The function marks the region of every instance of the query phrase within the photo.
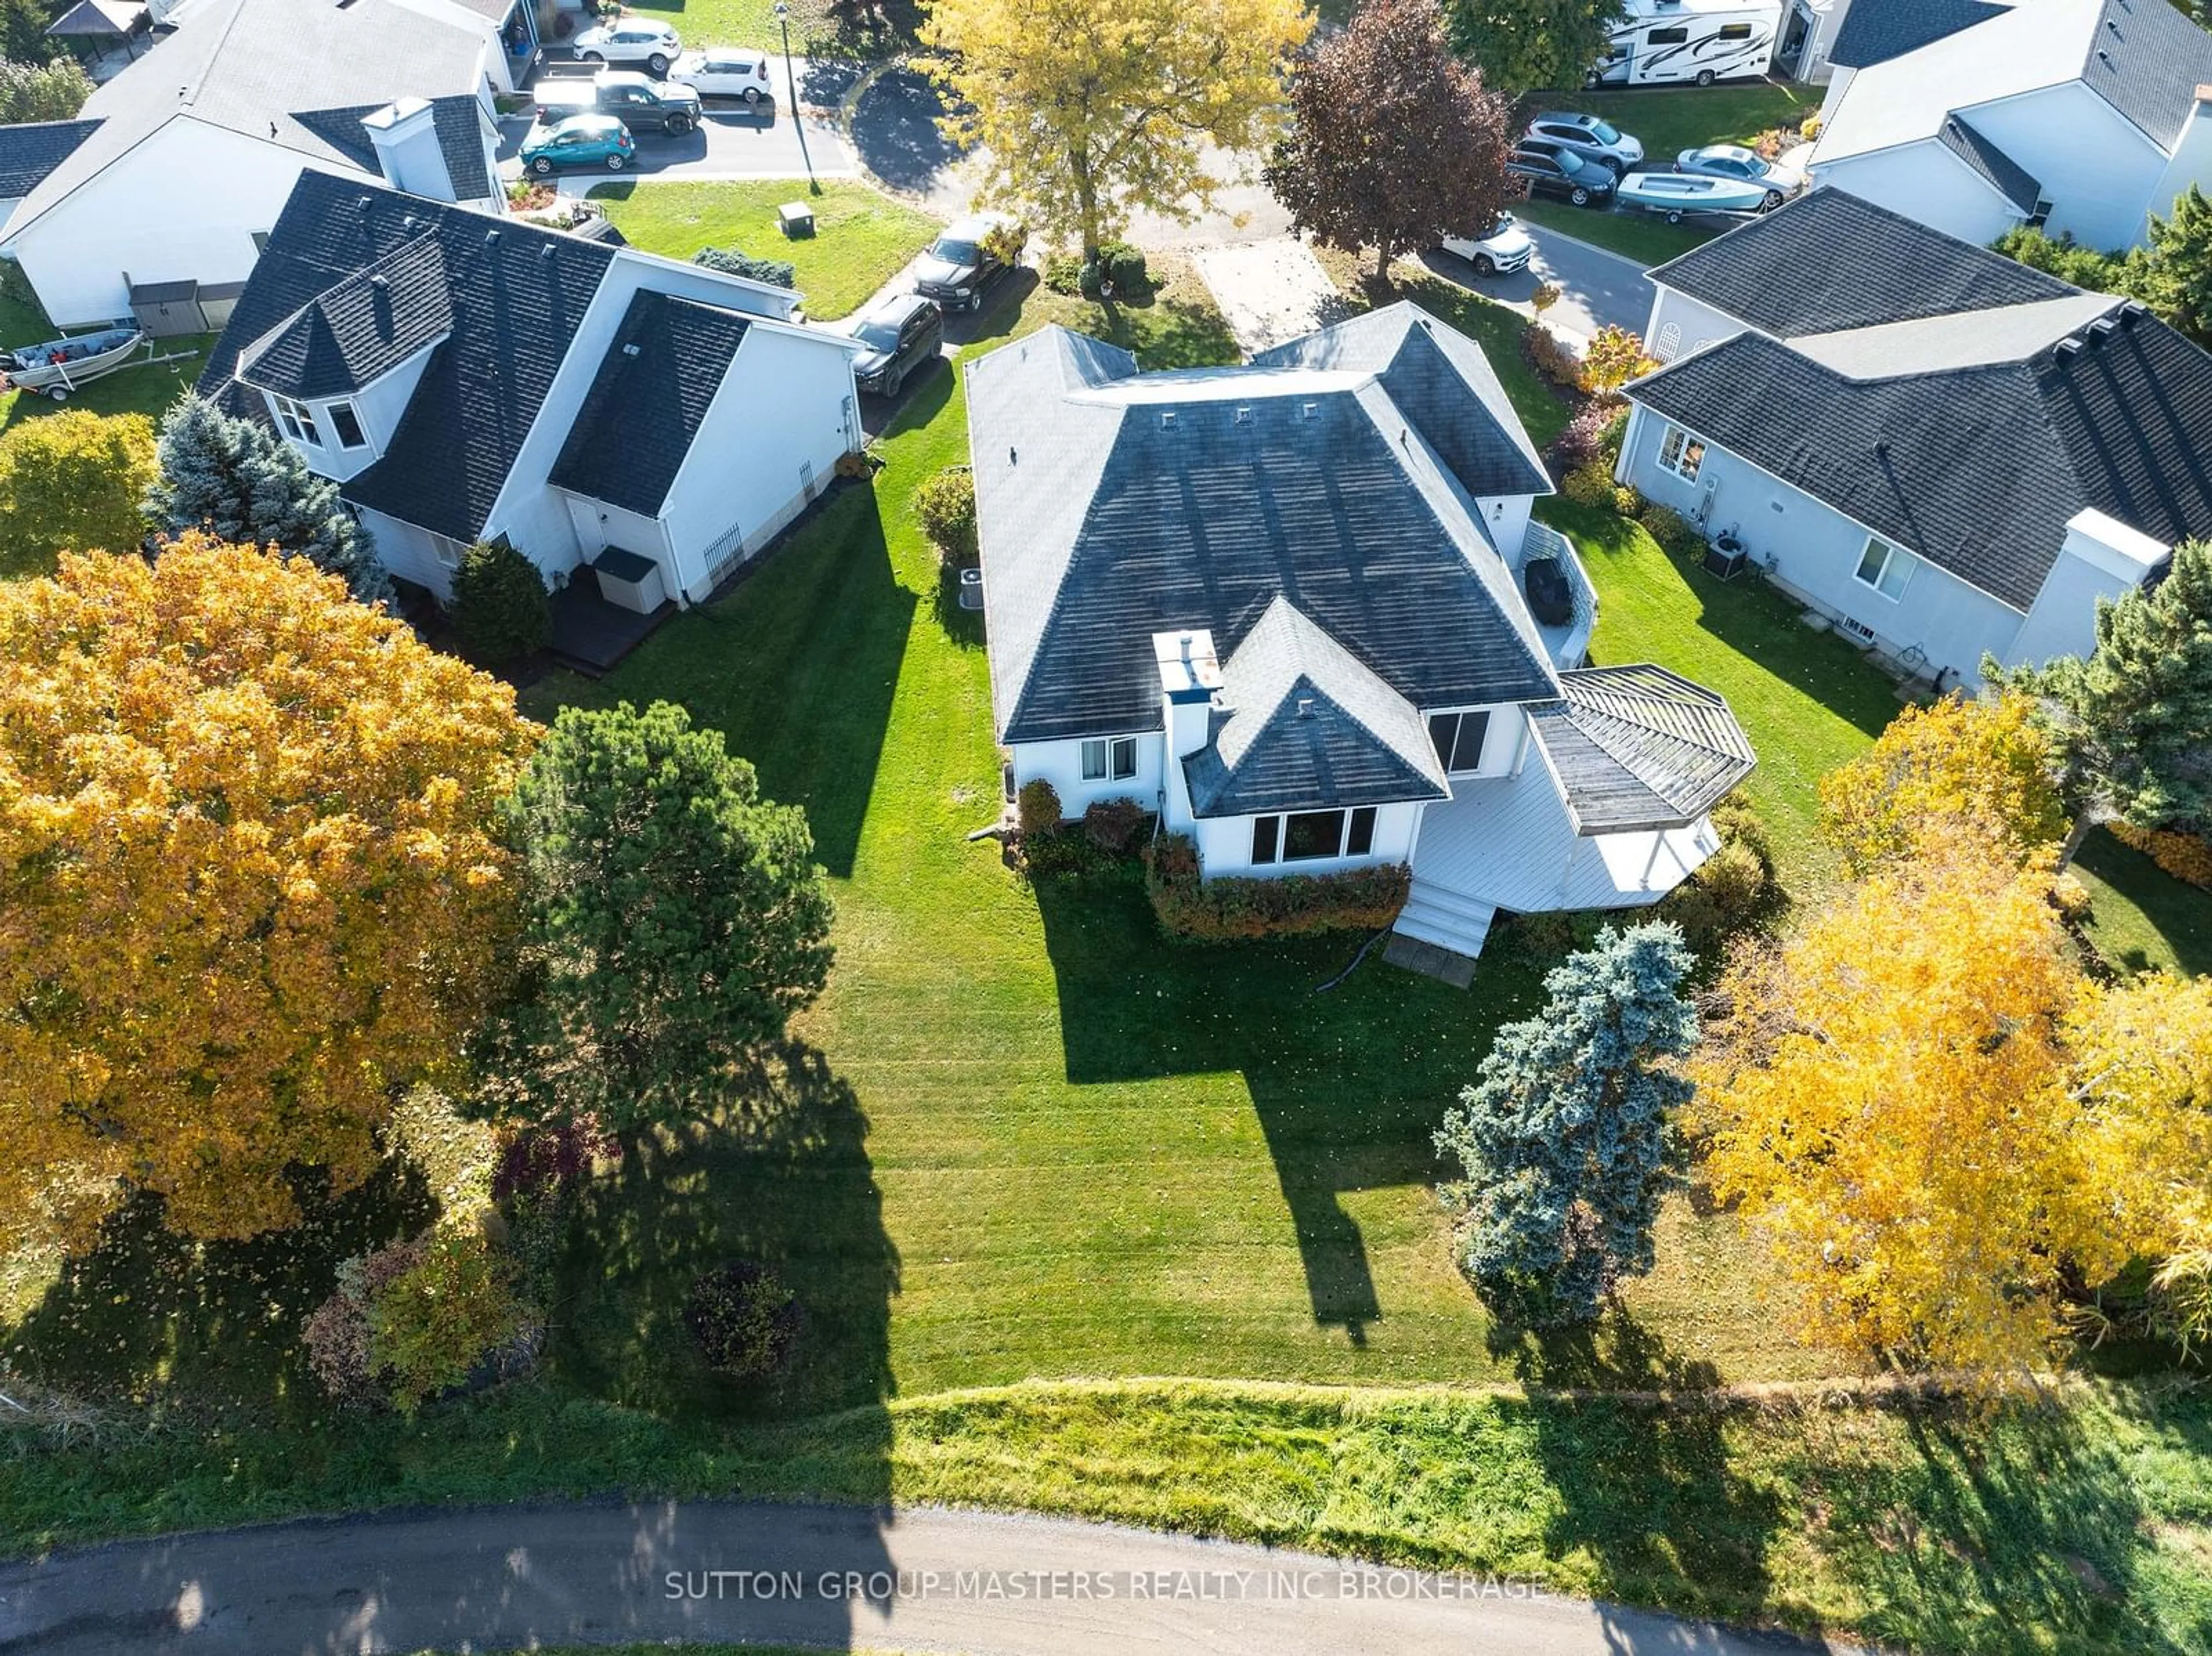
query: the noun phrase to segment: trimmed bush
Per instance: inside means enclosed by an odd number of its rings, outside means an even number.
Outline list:
[[[793,1293],[770,1269],[756,1263],[741,1260],[704,1272],[695,1282],[686,1299],[683,1318],[695,1344],[708,1367],[733,1380],[757,1382],[771,1379],[788,1364],[799,1331],[801,1313]]]
[[[550,634],[550,599],[543,578],[532,561],[502,540],[473,544],[465,552],[454,575],[448,613],[455,631],[469,655],[495,665],[527,655],[544,646]]]
[[[1410,868],[1400,863],[1330,873],[1267,877],[1224,877],[1202,880],[1195,845],[1187,835],[1171,834],[1155,840],[1145,852],[1148,895],[1163,926],[1172,933],[1204,941],[1303,935],[1344,929],[1376,931],[1393,924],[1404,904],[1411,883]]]
[[[1613,508],[1616,500],[1616,487],[1609,470],[1600,462],[1593,460],[1567,473],[1560,482],[1560,492],[1571,503],[1589,508]]]
[[[1578,396],[1582,394],[1582,363],[1572,349],[1541,325],[1528,327],[1522,334],[1522,352],[1532,368],[1556,389]]]
[[[1703,953],[1764,919],[1778,899],[1765,826],[1740,792],[1731,794],[1710,813],[1721,843],[1715,853],[1686,881],[1658,905],[1657,916],[1678,925],[1690,945]]]
[[[1061,252],[1049,255],[1044,264],[1042,278],[1043,284],[1051,291],[1069,296],[1075,296],[1082,291],[1084,273],[1087,267],[1078,253]]]
[[[691,262],[702,267],[787,289],[795,288],[795,267],[791,262],[753,257],[734,248],[706,247],[695,253]]]
[[[1664,506],[1649,505],[1636,519],[1662,549],[1671,554],[1680,555],[1693,549],[1701,543],[1698,533],[1681,515]]]
[[[2201,888],[2212,889],[2212,841],[2200,836],[2181,832],[2139,828],[2124,822],[2111,824],[2114,838],[2151,858],[2159,868],[2173,877]]]
[[[1023,785],[1017,796],[1017,816],[1019,831],[1025,837],[1046,833],[1059,828],[1064,818],[1062,804],[1056,790],[1049,781],[1040,778]]]
[[[431,1233],[416,1262],[368,1298],[368,1357],[370,1370],[403,1415],[413,1415],[424,1400],[460,1386],[502,1348],[535,1342],[536,1319],[514,1294],[515,1266],[477,1232],[446,1229]]]
[[[1091,845],[1115,857],[1127,856],[1135,850],[1152,816],[1137,800],[1128,798],[1096,800],[1085,812],[1083,828]]]
[[[1646,501],[1633,487],[1623,484],[1616,485],[1613,492],[1613,507],[1619,516],[1632,519],[1638,517],[1645,508]]]
[[[960,569],[975,567],[979,556],[973,475],[966,466],[952,466],[939,471],[920,484],[911,499],[918,524],[936,548],[945,567]]]

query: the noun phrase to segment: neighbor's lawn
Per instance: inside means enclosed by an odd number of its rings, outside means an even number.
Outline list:
[[[833,9],[828,0],[791,0],[788,40],[794,54],[817,58],[878,58],[912,46],[922,13],[919,0],[853,0]],[[663,21],[678,29],[687,48],[727,45],[750,45],[781,53],[784,42],[773,0],[667,0],[667,3],[626,3],[624,12]]]
[[[42,395],[0,391],[0,430],[19,420],[70,407],[104,415],[139,411],[156,420],[198,378],[215,336],[198,336],[156,342],[156,355],[185,354],[181,361],[125,368],[89,385],[61,404]],[[0,348],[41,343],[57,333],[17,269],[7,266],[0,276]]]
[[[1820,110],[1820,89],[1793,83],[1763,82],[1742,85],[1572,92],[1556,94],[1560,106],[1595,112],[1642,140],[1648,160],[1670,165],[1681,150],[1710,143],[1747,141],[1778,124],[1796,125]],[[1664,262],[1711,239],[1718,231],[1690,224],[1670,225],[1662,219],[1636,212],[1591,210],[1547,199],[1533,199],[1515,209],[1529,221],[1578,237],[1650,266]]]
[[[2212,973],[2212,893],[2173,878],[2146,857],[2100,829],[2092,834],[2077,856],[2072,870],[2090,891],[2093,904],[2087,933],[2107,960],[2124,970],[2164,969],[2194,975]]]
[[[805,185],[790,181],[668,182],[631,180],[597,185],[592,193],[629,241],[644,251],[685,261],[706,246],[734,247],[750,255],[791,261],[809,316],[820,321],[842,318],[854,311],[934,239],[939,221],[860,181],[823,181],[819,196],[805,197]],[[775,207],[801,197],[811,200],[817,227],[814,236],[787,240],[776,224]]]

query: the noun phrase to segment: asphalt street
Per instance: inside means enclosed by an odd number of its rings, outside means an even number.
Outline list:
[[[1516,1582],[1398,1570],[1102,1525],[929,1508],[896,1511],[764,1504],[658,1503],[438,1511],[175,1537],[0,1564],[0,1651],[18,1656],[301,1656],[683,1639],[785,1642],[813,1647],[966,1652],[971,1656],[1125,1656],[1194,1651],[1289,1656],[1754,1656],[1842,1648],[1539,1593]]]

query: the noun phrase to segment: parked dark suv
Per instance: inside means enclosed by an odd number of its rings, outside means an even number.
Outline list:
[[[1562,198],[1580,208],[1608,204],[1614,192],[1615,179],[1611,169],[1595,161],[1584,160],[1562,146],[1547,141],[1526,140],[1510,153],[1507,171],[1526,180],[1532,194]]]
[[[915,288],[948,310],[980,308],[986,293],[1009,273],[1026,238],[1023,226],[1003,214],[985,213],[958,220],[949,225],[915,264]]]
[[[852,336],[867,347],[867,354],[854,360],[854,379],[860,391],[888,397],[896,396],[908,373],[934,361],[939,351],[943,331],[943,313],[936,303],[921,294],[909,293],[888,297],[861,315],[851,326]]]

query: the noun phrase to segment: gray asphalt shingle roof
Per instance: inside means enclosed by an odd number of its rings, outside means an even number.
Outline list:
[[[1946,118],[1937,135],[1937,140],[2025,215],[2032,215],[2041,197],[2040,182],[1962,116],[1954,113]]]
[[[1155,632],[1206,628],[1225,660],[1281,596],[1415,707],[1478,705],[1550,695],[1553,681],[1535,628],[1462,487],[1371,369],[1267,366],[1139,375],[1128,354],[1055,328],[1011,343],[967,369],[995,719],[1002,740],[1025,741],[1158,728],[1161,692],[1149,639]],[[1472,397],[1464,417],[1494,418]]]
[[[96,89],[81,114],[100,126],[27,196],[7,228],[12,239],[80,186],[173,119],[191,118],[295,150],[306,159],[377,171],[372,148],[357,117],[409,93],[428,97],[477,93],[482,84],[483,35],[475,28],[428,16],[395,0],[201,0],[185,13],[173,36]]]
[[[254,385],[295,398],[320,399],[356,392],[450,332],[453,318],[441,238],[427,230],[391,254],[330,288],[240,354],[238,373]]]
[[[1447,798],[1446,780],[1418,711],[1285,597],[1276,597],[1222,668],[1222,682],[1208,744],[1182,761],[1194,810],[1200,817],[1231,816],[1276,811],[1346,807]]]
[[[483,110],[480,102],[472,94],[440,96],[430,100],[434,130],[457,198],[465,201],[483,199],[493,193],[484,160]]]
[[[601,244],[311,170],[301,174],[204,374],[199,388],[237,412],[265,418],[260,397],[243,394],[234,376],[241,351],[364,270],[429,236],[447,273],[451,332],[432,352],[383,458],[342,487],[346,499],[461,541],[477,537],[615,253]]]
[[[2092,507],[2165,543],[2212,532],[2212,357],[2138,306],[2117,301],[2114,312],[2009,361],[1986,361],[1987,349],[1960,353],[1963,367],[1850,379],[1791,346],[1749,332],[1679,361],[1630,387],[1632,397],[2024,612],[2031,606],[2063,544],[2067,521]],[[1959,320],[1983,347],[2002,322],[1969,315]],[[1820,348],[1836,357],[1844,343],[1831,339]]]
[[[658,516],[749,325],[747,318],[726,310],[642,289],[631,299],[548,479],[559,487],[647,516]]]
[[[1784,338],[2065,296],[2078,291],[2066,282],[1832,187],[1824,187],[1653,270],[1652,280],[1769,333]]]
[[[2156,0],[2106,0],[2095,27],[2082,73],[2084,82],[2163,148],[2171,150],[2194,108],[2196,87],[2212,82],[2212,35],[2173,5]]]
[[[1532,730],[1545,750],[1581,835],[1623,833],[1687,826],[1704,816],[1753,770],[1756,759],[1750,743],[1722,696],[1649,664],[1620,667],[1571,670],[1560,674],[1560,699],[1528,708]]]
[[[1830,62],[1848,68],[1864,68],[1896,58],[2002,14],[2006,7],[1984,0],[1854,0],[1830,52]]]
[[[100,126],[98,119],[0,124],[0,199],[17,199],[27,196],[77,149]]]

